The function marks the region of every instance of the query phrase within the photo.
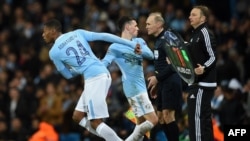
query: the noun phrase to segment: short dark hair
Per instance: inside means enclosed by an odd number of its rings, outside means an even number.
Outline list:
[[[128,16],[123,16],[118,20],[117,25],[118,29],[120,32],[124,30],[124,28],[125,24],[130,22],[134,20],[135,20],[135,18]]]
[[[59,20],[55,19],[52,19],[50,20],[45,23],[44,22],[44,26],[49,27],[47,28],[52,28],[59,32],[62,32],[62,25]]]

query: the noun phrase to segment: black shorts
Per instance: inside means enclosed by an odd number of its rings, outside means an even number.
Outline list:
[[[161,111],[164,109],[169,109],[179,111],[181,110],[182,102],[182,81],[178,74],[177,73],[172,75],[163,81],[162,81],[158,83],[157,100],[157,111]]]

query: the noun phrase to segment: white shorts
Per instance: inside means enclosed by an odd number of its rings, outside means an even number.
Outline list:
[[[103,74],[96,76],[96,77],[85,80],[84,85],[84,90],[81,95],[75,108],[75,110],[87,113],[87,116],[88,120],[95,119],[105,118],[109,117],[108,108],[106,101],[107,94],[111,84],[111,78],[110,74]]]
[[[128,98],[128,101],[136,117],[140,117],[144,115],[149,113],[154,112],[154,108],[151,102],[147,93],[141,93],[141,94],[131,97]]]

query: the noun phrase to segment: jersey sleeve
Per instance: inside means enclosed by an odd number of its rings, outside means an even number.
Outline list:
[[[106,67],[110,65],[115,58],[116,57],[114,51],[114,49],[113,49],[115,46],[115,44],[111,44],[106,54],[102,60],[102,62]]]
[[[97,41],[99,40],[113,43],[117,43],[126,45],[134,49],[136,47],[136,43],[125,39],[123,39],[115,35],[109,33],[105,33],[101,32],[103,33],[94,32],[83,30],[76,30],[88,41]]]
[[[210,35],[208,30],[205,28],[201,30],[201,35],[200,35],[202,40],[201,40],[205,46],[203,46],[204,53],[205,51],[209,57],[205,62],[204,64],[206,71],[209,67],[210,69],[212,65],[216,63],[216,59],[213,49],[213,45],[211,45],[216,43],[214,42],[213,37],[211,40],[211,35]]]
[[[54,64],[59,73],[61,74],[67,79],[68,79],[72,78],[78,74],[74,73],[71,69],[70,71],[70,68],[66,67],[64,63],[58,58],[60,58],[57,53],[55,53],[51,51],[50,50],[49,56],[52,61]]]
[[[144,42],[146,41],[141,38],[138,38],[138,41],[142,49],[142,54],[143,58],[150,59],[148,60],[153,60],[154,58],[153,52],[151,50],[148,46],[146,42]]]

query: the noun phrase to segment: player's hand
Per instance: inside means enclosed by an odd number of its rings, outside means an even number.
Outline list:
[[[148,87],[150,95],[152,98],[156,98],[157,96],[157,87],[158,79],[157,81],[156,76],[151,76],[149,77],[148,78]]]
[[[156,77],[157,76],[151,76],[149,77],[148,78],[148,88],[150,89],[152,86],[157,85],[158,81]]]
[[[157,98],[157,93],[158,89],[157,85],[155,85],[151,87],[149,92],[152,99],[153,97],[153,99]]]
[[[205,71],[205,67],[200,64],[196,64],[199,66],[194,69],[196,75],[200,75],[204,73]]]
[[[136,44],[136,46],[134,50],[135,53],[137,54],[141,54],[142,52],[140,45],[141,44]]]

